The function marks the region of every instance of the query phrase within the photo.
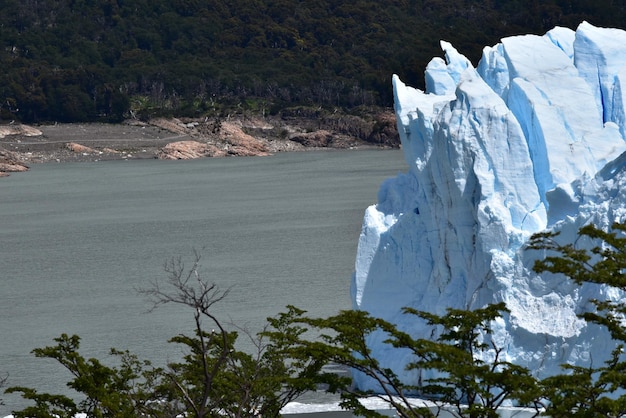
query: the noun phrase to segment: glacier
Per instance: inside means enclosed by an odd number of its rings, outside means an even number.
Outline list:
[[[444,315],[447,308],[475,309],[504,300],[510,312],[493,324],[493,336],[506,360],[527,367],[538,377],[562,373],[561,364],[600,365],[615,344],[604,329],[581,320],[577,315],[592,308],[590,298],[626,300],[626,294],[600,285],[576,285],[563,276],[532,272],[533,261],[546,255],[542,252],[526,250],[525,245],[532,234],[545,230],[560,231],[562,244],[576,241],[578,229],[589,222],[608,230],[613,222],[626,222],[626,31],[599,27],[583,21],[575,30],[557,27],[542,36],[526,35],[503,38],[496,46],[484,48],[482,58],[476,67],[447,41],[440,42],[445,58],[434,57],[425,69],[425,92],[406,85],[394,74],[393,83],[397,124],[408,171],[384,182],[378,193],[378,203],[366,209],[360,236],[351,288],[352,307],[396,323],[398,328],[420,338],[431,338],[432,330],[414,317],[401,314],[402,306]],[[368,339],[373,355],[407,381],[423,378],[422,371],[405,371],[410,354],[384,344],[385,334],[371,334]],[[355,384],[362,389],[377,389],[374,382],[355,372]],[[592,245],[579,238],[578,246]]]

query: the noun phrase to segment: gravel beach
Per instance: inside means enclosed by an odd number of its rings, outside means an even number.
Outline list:
[[[116,124],[89,123],[91,124],[64,124],[40,125],[32,127],[42,133],[38,135],[17,133],[0,137],[0,147],[17,154],[22,162],[27,163],[82,161],[91,161],[136,158],[156,158],[159,149],[172,142],[192,139],[188,135],[181,133],[174,133],[150,124],[134,124],[130,123]],[[72,147],[68,144],[79,144],[86,148]]]
[[[324,123],[311,118],[291,119],[236,118],[224,120],[186,120],[158,118],[149,121],[129,120],[117,124],[87,123],[25,125],[12,123],[0,125],[0,175],[27,170],[31,164],[53,162],[77,162],[131,159],[188,159],[206,157],[245,156],[261,156],[281,152],[327,149],[391,148],[400,146],[394,118],[387,113],[376,120],[366,123],[362,120],[339,123],[335,120]]]

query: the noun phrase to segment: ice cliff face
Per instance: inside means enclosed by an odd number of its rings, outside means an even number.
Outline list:
[[[561,363],[600,364],[613,344],[606,332],[579,319],[576,315],[589,308],[589,298],[605,298],[609,289],[593,285],[576,286],[561,276],[534,274],[531,269],[535,259],[545,255],[523,249],[531,234],[546,229],[560,230],[563,243],[574,241],[579,228],[589,222],[607,229],[613,221],[626,221],[626,116],[626,32],[582,23],[576,31],[555,27],[544,36],[529,35],[506,38],[494,47],[485,48],[477,69],[447,42],[440,43],[447,59],[434,58],[425,70],[426,93],[407,86],[394,75],[395,104],[399,131],[409,171],[382,184],[376,205],[366,209],[352,284],[353,306],[397,323],[400,328],[420,337],[429,338],[431,331],[413,317],[400,314],[400,308],[407,306],[443,315],[448,307],[474,309],[504,300],[511,312],[495,325],[495,341],[505,349],[507,360],[526,366],[541,376],[559,373]],[[369,338],[377,358],[406,378],[416,378],[404,372],[405,355],[384,345],[380,334]],[[366,378],[355,376],[358,385],[363,388],[373,387]],[[611,292],[613,298],[625,298],[623,294]]]

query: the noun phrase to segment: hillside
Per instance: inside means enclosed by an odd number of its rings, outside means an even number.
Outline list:
[[[504,1],[496,0],[421,0],[353,1],[321,0],[314,2],[299,0],[102,0],[5,0],[0,15],[0,58],[5,76],[0,79],[0,119],[27,122],[119,121],[131,115],[141,118],[160,116],[201,116],[248,112],[266,114],[295,105],[352,108],[360,106],[390,106],[392,102],[390,77],[394,72],[411,84],[419,86],[425,66],[432,56],[441,54],[438,41],[445,38],[476,63],[484,45],[493,45],[502,37],[522,33],[542,33],[556,25],[575,28],[583,19],[600,26],[626,27],[626,7],[623,1],[593,0]]]

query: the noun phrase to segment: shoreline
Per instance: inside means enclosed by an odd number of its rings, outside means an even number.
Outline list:
[[[37,125],[8,124],[0,126],[0,176],[6,176],[13,172],[27,171],[30,165],[51,162],[87,162],[138,159],[190,159],[210,157],[247,156],[264,156],[282,152],[292,152],[331,149],[387,149],[400,147],[395,128],[395,119],[386,114],[387,131],[382,139],[376,138],[377,142],[368,141],[339,129],[312,129],[316,121],[306,118],[293,120],[249,118],[231,118],[227,120],[155,119],[148,121],[129,120],[116,124],[94,123],[60,123]],[[379,125],[371,128],[380,130]]]

